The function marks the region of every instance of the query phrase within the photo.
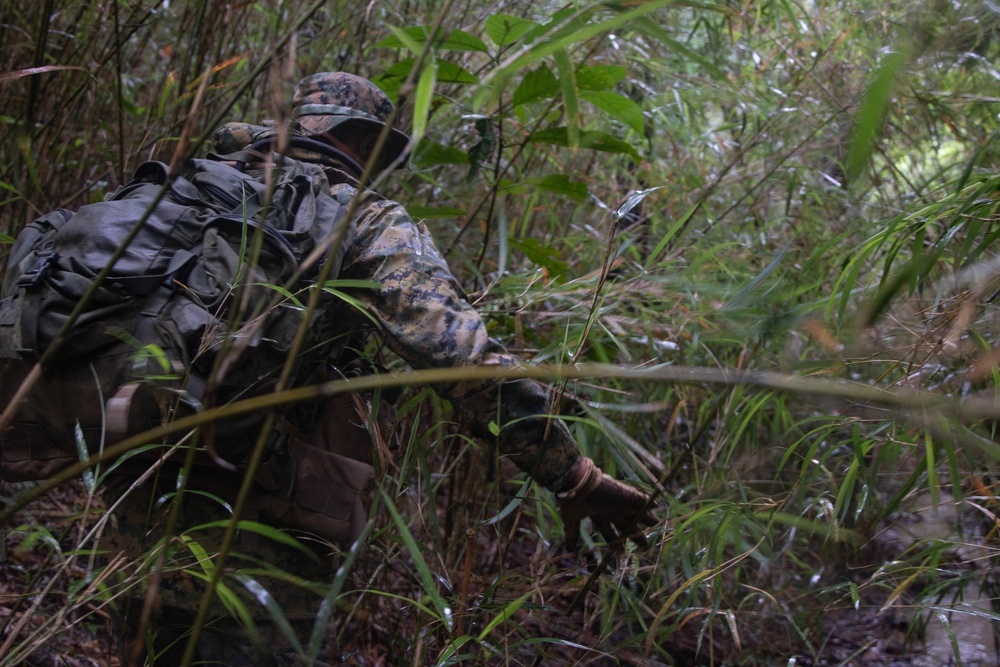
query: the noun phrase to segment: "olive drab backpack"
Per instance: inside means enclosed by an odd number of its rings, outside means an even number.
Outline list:
[[[344,207],[330,196],[328,181],[321,167],[275,155],[270,187],[243,169],[251,154],[189,160],[172,181],[163,162],[146,162],[139,167],[131,181],[104,200],[75,211],[57,210],[35,220],[18,235],[8,258],[0,305],[0,409],[7,408],[19,386],[120,247],[126,248],[92,295],[9,425],[0,435],[0,478],[10,482],[43,479],[79,460],[80,435],[91,451],[160,423],[185,404],[195,411],[208,401],[217,405],[242,397],[262,394],[274,388],[304,313],[287,296],[307,286],[319,275],[320,265],[299,270],[303,259],[327,238],[342,240],[322,260],[332,263],[325,275],[335,279],[351,232]],[[253,442],[264,415],[247,415],[213,426],[220,457],[239,462]],[[322,355],[323,315],[314,315],[306,348]],[[299,358],[296,374],[308,373],[309,359]]]

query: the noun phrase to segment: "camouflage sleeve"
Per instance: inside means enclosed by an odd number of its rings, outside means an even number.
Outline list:
[[[478,365],[516,365],[520,361],[487,334],[485,323],[467,299],[423,224],[414,222],[401,205],[385,200],[365,203],[357,216],[357,233],[346,254],[340,277],[370,280],[380,283],[380,289],[359,291],[357,295],[381,324],[381,332],[390,348],[416,369]],[[572,468],[580,456],[577,446],[562,421],[553,420],[545,438],[548,391],[544,385],[531,380],[464,383],[438,388],[472,426],[478,437],[489,437],[489,422],[500,423],[500,452],[510,457],[518,466],[547,488],[558,491],[566,486]]]

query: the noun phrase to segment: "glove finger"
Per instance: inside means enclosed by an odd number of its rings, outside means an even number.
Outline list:
[[[607,543],[617,542],[621,538],[621,534],[615,525],[613,520],[609,518],[601,518],[591,517],[596,527]]]
[[[648,547],[649,543],[641,527],[634,522],[623,530],[623,534],[627,535],[633,541],[638,545],[644,548]]]
[[[567,551],[576,551],[579,544],[579,522],[565,523],[565,529],[564,544]]]
[[[634,516],[633,521],[640,526],[651,526],[657,524],[658,520],[651,507],[648,495],[630,487],[626,487],[635,493],[629,493],[630,496],[626,502],[628,506],[634,510]]]
[[[578,545],[579,539],[581,516],[569,503],[560,503],[560,514],[563,520],[564,526],[564,543],[567,550],[571,551],[575,551]]]

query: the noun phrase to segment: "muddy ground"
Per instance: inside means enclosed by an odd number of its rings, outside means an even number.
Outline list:
[[[814,623],[807,641],[772,611],[762,614],[758,623],[743,622],[738,637],[716,628],[704,633],[696,618],[682,625],[671,637],[669,646],[660,647],[673,659],[651,658],[635,647],[627,648],[627,630],[620,631],[618,637],[603,640],[597,636],[593,599],[569,615],[565,613],[595,561],[562,555],[562,560],[543,562],[543,573],[533,586],[545,588],[546,605],[519,613],[518,625],[522,633],[561,638],[573,644],[593,647],[588,651],[568,646],[547,650],[544,658],[521,653],[507,656],[507,661],[468,661],[464,664],[566,665],[742,665],[878,667],[935,667],[955,664],[953,647],[958,647],[964,667],[997,667],[998,661],[992,621],[973,627],[975,615],[957,616],[951,628],[962,628],[954,639],[939,628],[917,622],[908,609],[904,596],[885,607],[890,591],[875,600],[868,591],[855,609],[851,604],[830,605],[803,595],[799,603],[805,608],[814,605]],[[5,642],[16,628],[21,642],[31,638],[31,631],[64,611],[71,592],[89,579],[84,559],[56,581],[45,601],[26,620],[25,613],[36,599],[30,592],[42,590],[55,568],[44,543],[28,548],[17,532],[8,539],[6,557],[0,565],[0,617]],[[59,622],[58,633],[47,632],[32,655],[21,664],[43,667],[118,666],[110,637],[111,620],[107,609],[93,603],[76,608]],[[405,665],[413,658],[396,654],[386,633],[399,619],[390,616],[400,610],[384,605],[372,608],[362,628],[345,647],[345,665]],[[33,515],[69,545],[83,494],[66,485],[33,506]],[[933,521],[915,512],[897,526],[888,527],[869,557],[886,558],[885,549],[900,548]],[[539,555],[531,543],[515,543],[509,553],[511,570],[539,571]],[[511,598],[522,591],[510,591]]]

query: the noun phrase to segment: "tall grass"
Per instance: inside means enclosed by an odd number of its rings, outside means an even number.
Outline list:
[[[705,6],[671,2],[547,5],[466,1],[423,3],[276,5],[269,3],[15,3],[1,11],[5,46],[0,52],[0,243],[5,244],[39,212],[95,201],[125,181],[140,160],[201,152],[208,146],[180,141],[196,89],[209,77],[189,137],[205,137],[221,120],[281,118],[296,78],[316,70],[343,69],[366,74],[403,100],[402,119],[425,135],[410,168],[380,188],[426,221],[496,337],[539,365],[597,362],[635,369],[693,366],[687,382],[630,377],[573,378],[565,383],[566,417],[583,450],[609,472],[657,491],[661,524],[651,532],[652,548],[611,556],[589,537],[580,556],[562,551],[562,524],[550,495],[518,474],[489,447],[468,439],[448,406],[421,385],[408,389],[398,405],[404,448],[379,484],[367,546],[334,584],[319,587],[348,650],[388,654],[391,664],[762,664],[850,663],[836,644],[853,615],[898,610],[902,623],[918,629],[920,616],[902,609],[945,609],[956,586],[994,564],[997,457],[991,427],[945,409],[932,416],[899,400],[872,401],[863,385],[957,399],[992,398],[996,376],[995,325],[998,130],[994,106],[996,22],[976,3],[952,3],[945,21],[921,3],[768,1]],[[923,493],[961,505],[956,534],[895,550],[878,536]],[[10,634],[3,664],[19,664],[82,605],[100,607],[133,579],[94,569],[66,596],[65,611],[35,633]],[[857,381],[835,392],[719,381],[719,371],[774,371],[808,379]],[[57,563],[87,556],[92,540],[51,540],[41,519],[17,530],[23,549],[48,543]],[[60,582],[54,566],[48,584],[25,579],[26,592]],[[969,613],[997,620],[988,603]]]

